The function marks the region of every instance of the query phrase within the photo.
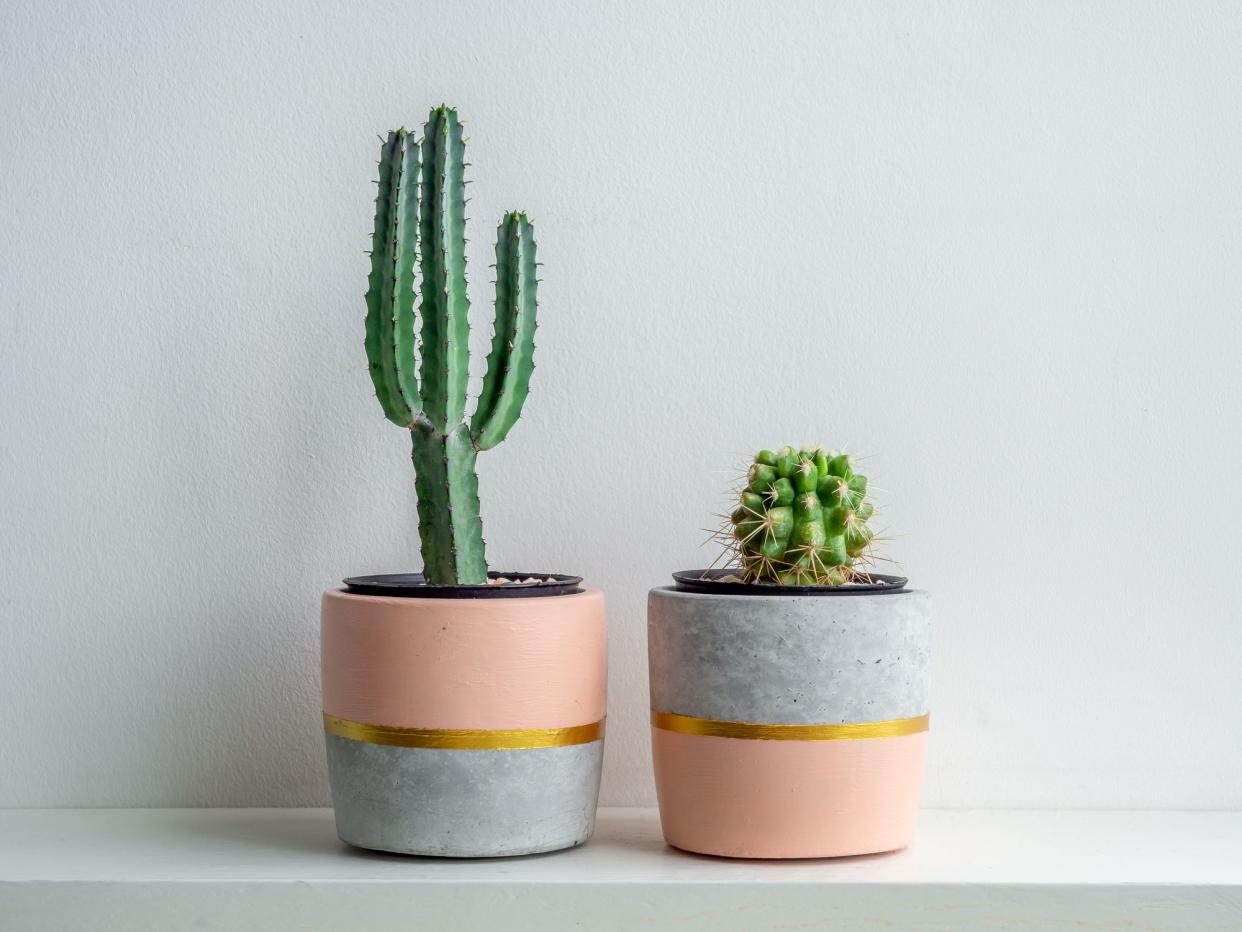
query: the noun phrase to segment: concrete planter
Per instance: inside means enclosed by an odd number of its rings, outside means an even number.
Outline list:
[[[929,598],[925,592],[791,596],[700,594],[660,587],[649,595],[648,630],[653,756],[663,832],[668,843],[690,851],[736,857],[829,857],[887,851],[907,846],[914,831],[925,760],[930,629]]]
[[[338,835],[345,842],[365,848],[409,854],[466,857],[519,855],[582,845],[593,832],[602,758],[606,671],[606,634],[603,595],[591,590],[565,596],[488,600],[380,597],[335,590],[324,593],[321,625],[323,706],[330,780]]]

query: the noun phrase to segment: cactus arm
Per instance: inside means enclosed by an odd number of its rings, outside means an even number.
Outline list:
[[[485,584],[487,571],[479,510],[478,487],[475,469],[476,453],[466,426],[462,423],[446,436],[439,433],[426,421],[420,420],[411,430],[418,502],[419,530],[426,578],[429,583],[441,585]]]
[[[371,255],[372,267],[368,281],[365,341],[369,369],[376,393],[386,417],[400,426],[409,427],[417,412],[417,390],[409,397],[402,390],[400,370],[413,372],[413,346],[408,346],[409,356],[404,358],[399,340],[404,325],[397,310],[403,306],[408,309],[412,342],[414,230],[408,226],[409,197],[415,181],[406,174],[410,151],[417,148],[407,142],[407,133],[404,129],[390,132],[382,148],[379,166],[379,181]],[[403,278],[402,269],[409,271],[408,279]]]
[[[490,449],[502,441],[519,417],[528,392],[532,373],[537,310],[536,249],[532,226],[525,214],[513,212],[506,215],[498,229],[496,250],[497,268],[495,333],[487,364],[483,387],[472,423],[475,446],[480,450]]]
[[[488,355],[484,379],[471,424],[472,430],[477,437],[485,424],[495,411],[502,389],[507,357],[514,339],[517,316],[514,300],[517,287],[516,274],[519,269],[512,256],[513,238],[508,232],[510,218],[507,214],[497,228],[496,253],[496,290],[494,328],[491,348]]]
[[[464,414],[468,374],[469,331],[465,268],[464,138],[455,110],[443,106],[432,111],[426,124],[422,152],[420,221],[422,288],[421,370],[424,416],[441,433],[447,435]]]

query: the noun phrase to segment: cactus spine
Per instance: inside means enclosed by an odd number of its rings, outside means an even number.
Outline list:
[[[786,446],[777,451],[761,450],[748,471],[739,502],[721,536],[741,568],[743,581],[800,585],[838,585],[870,578],[860,565],[869,561],[869,550],[874,535],[867,523],[875,509],[866,499],[868,478],[855,472],[849,457],[817,448],[794,449]]]
[[[368,290],[365,345],[374,389],[387,419],[411,432],[424,574],[432,584],[484,584],[487,573],[475,468],[477,452],[500,444],[521,414],[532,372],[537,303],[536,248],[530,221],[520,212],[506,213],[497,230],[495,330],[482,391],[469,424],[464,422],[469,366],[469,307],[465,267],[465,169],[463,128],[454,109],[442,106],[431,111],[421,143],[403,128],[389,133],[382,147]],[[415,345],[416,316],[422,319],[417,351]],[[420,301],[415,313],[416,272]]]

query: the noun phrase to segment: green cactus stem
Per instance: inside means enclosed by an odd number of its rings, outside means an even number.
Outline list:
[[[471,429],[480,450],[486,450],[501,442],[518,419],[528,392],[529,381],[534,369],[533,358],[537,303],[536,248],[531,224],[523,213],[509,213],[502,221],[497,230],[496,255],[496,325],[482,389],[471,424]]]
[[[530,221],[521,213],[507,213],[498,228],[495,331],[481,394],[468,426],[464,421],[469,370],[469,302],[466,289],[464,135],[456,110],[442,105],[431,112],[420,143],[403,128],[389,133],[382,147],[367,303],[365,347],[374,388],[386,418],[411,432],[424,574],[431,584],[482,584],[488,577],[475,468],[477,453],[501,442],[520,416],[532,374],[537,305],[536,246]],[[422,320],[416,349],[416,316]],[[415,314],[416,270],[419,304]]]
[[[875,512],[871,503],[866,501],[867,478],[855,472],[849,457],[819,448],[782,448],[778,451],[760,450],[749,469],[744,488],[723,535],[738,563],[745,581],[801,585],[838,585],[870,578],[861,565],[869,561],[874,535],[867,522]]]

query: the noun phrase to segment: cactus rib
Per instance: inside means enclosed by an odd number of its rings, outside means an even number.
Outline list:
[[[405,403],[415,416],[423,409],[416,370],[414,282],[418,248],[420,169],[420,149],[415,143],[406,147],[402,160],[399,208],[395,230],[397,253],[394,263],[395,281],[395,293],[393,299],[393,347],[398,385]]]

